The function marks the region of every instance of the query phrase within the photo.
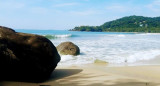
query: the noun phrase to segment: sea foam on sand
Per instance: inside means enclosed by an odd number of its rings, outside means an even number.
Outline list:
[[[94,63],[95,60],[98,59],[106,62],[110,64],[126,64],[126,63],[130,64],[135,63],[141,61],[147,61],[156,58],[156,56],[160,55],[160,39],[160,35],[155,35],[149,34],[151,35],[131,34],[128,35],[124,34],[120,35],[113,34],[111,35],[99,35],[94,38],[94,39],[90,37],[88,39],[87,37],[84,39],[71,39],[73,38],[65,39],[61,40],[61,39],[52,40],[53,43],[58,45],[59,44],[62,42],[67,41],[71,41],[80,47],[81,54],[77,56],[72,56],[68,55],[64,56],[61,56],[62,59],[60,63],[62,65],[83,64]]]

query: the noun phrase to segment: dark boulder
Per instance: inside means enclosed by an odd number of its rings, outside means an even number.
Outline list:
[[[60,60],[60,57],[57,51],[55,46],[51,43],[51,41],[46,38],[42,36],[30,34],[22,33],[15,32],[15,31],[9,28],[0,26],[0,78],[1,80],[6,79],[14,80],[31,81],[36,82],[44,80],[48,78],[57,65]]]
[[[78,46],[71,42],[64,42],[60,44],[57,46],[57,48],[58,52],[62,55],[79,55],[80,54],[80,50]]]

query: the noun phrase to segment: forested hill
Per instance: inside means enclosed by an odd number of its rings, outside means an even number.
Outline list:
[[[76,27],[73,29],[70,30],[72,31],[86,31],[101,32],[147,32],[156,33],[160,33],[160,17],[151,17],[135,16],[130,16],[128,17],[124,17],[119,19],[104,23],[103,25],[99,26],[84,26]]]

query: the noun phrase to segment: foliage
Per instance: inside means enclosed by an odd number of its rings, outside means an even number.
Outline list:
[[[144,32],[159,33],[160,31],[160,17],[149,17],[137,16],[133,15],[135,16],[124,17],[119,19],[104,23],[103,25],[99,26],[84,26],[76,27],[73,29],[70,30],[72,31],[85,31],[100,32]]]

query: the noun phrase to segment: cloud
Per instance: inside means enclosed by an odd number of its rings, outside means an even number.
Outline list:
[[[150,5],[149,3],[146,7],[152,11],[156,12],[160,12],[160,0],[157,0],[153,1]]]
[[[11,2],[7,1],[1,1],[0,4],[0,9],[12,10],[10,9],[14,10],[12,9],[20,9],[26,6],[25,5],[25,4],[20,2],[16,2],[10,1]]]
[[[72,2],[74,3],[67,3],[57,4],[53,6],[55,7],[61,7],[74,6],[79,4],[80,3],[76,3]]]
[[[116,4],[118,5],[107,6],[106,9],[113,12],[113,11],[120,12],[124,12],[128,11],[128,8],[124,6],[120,5]]]
[[[49,13],[49,9],[41,7],[32,7],[34,8],[30,8],[30,11],[33,13],[40,14],[44,14]]]
[[[83,0],[86,1],[91,1],[89,0]]]
[[[115,14],[115,13],[122,14],[127,15],[125,14],[132,15],[137,15],[141,13],[143,10],[144,12],[144,6],[142,5],[137,5],[133,4],[133,1],[131,4],[131,1],[127,1],[129,2],[121,3],[113,3],[105,7],[105,9],[108,13]]]
[[[94,10],[86,10],[84,11],[73,11],[69,13],[71,14],[81,16],[86,16],[98,14],[98,12]]]

